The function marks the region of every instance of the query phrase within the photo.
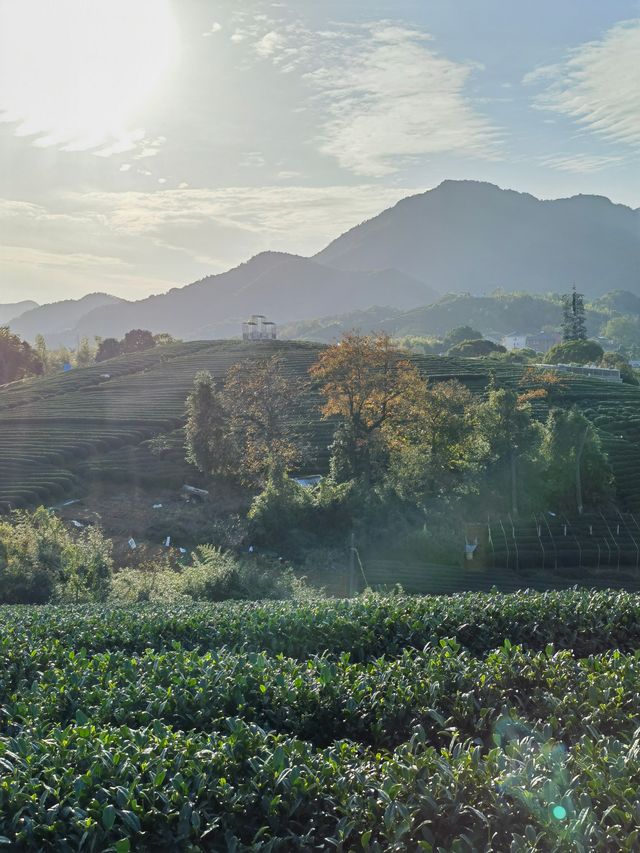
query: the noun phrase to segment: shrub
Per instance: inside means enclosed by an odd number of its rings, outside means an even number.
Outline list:
[[[544,362],[548,364],[576,364],[583,365],[589,363],[597,363],[602,359],[604,352],[602,348],[597,342],[588,340],[573,340],[561,343],[554,346],[548,350],[544,357]]]
[[[103,601],[108,595],[112,569],[111,542],[105,538],[99,528],[90,528],[76,534],[70,533],[61,520],[42,506],[32,512],[17,511],[7,520],[0,522],[0,603],[46,603],[53,597],[64,600],[81,601]]]
[[[506,347],[488,340],[482,339],[475,339],[463,341],[453,346],[448,350],[447,354],[451,356],[472,357],[480,357],[489,355],[493,353],[507,353]]]

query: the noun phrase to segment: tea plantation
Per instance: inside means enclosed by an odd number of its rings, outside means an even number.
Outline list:
[[[299,603],[235,603],[111,609],[96,607],[0,607],[0,842],[10,850],[95,851],[341,850],[376,851],[582,851],[637,850],[640,843],[640,707],[640,595],[578,590],[552,593],[468,594],[447,597],[379,597]]]
[[[221,379],[231,364],[243,359],[260,357],[277,352],[284,359],[288,373],[306,378],[309,366],[316,360],[321,345],[295,342],[248,344],[229,341],[202,341],[162,346],[48,378],[37,379],[0,388],[0,509],[54,502],[83,492],[90,480],[133,484],[144,487],[180,484],[190,474],[183,461],[182,440],[177,430],[184,422],[184,403],[196,373],[204,368]],[[620,509],[634,511],[640,507],[640,391],[634,387],[580,378],[568,379],[562,402],[578,404],[599,428],[616,474]],[[501,384],[517,386],[522,374],[522,367],[479,360],[416,355],[415,361],[433,380],[459,379],[477,393],[483,393],[493,372]],[[323,471],[333,426],[319,417],[317,398],[310,393],[303,422],[310,429],[316,457],[310,465]],[[154,457],[145,442],[152,437],[168,435],[169,454]],[[545,416],[546,404],[538,404],[539,416]]]

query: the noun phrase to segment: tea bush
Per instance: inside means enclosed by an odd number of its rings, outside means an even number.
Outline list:
[[[447,598],[369,595],[355,600],[151,604],[125,607],[91,605],[0,608],[0,843],[15,851],[274,851],[278,850],[403,851],[635,851],[640,843],[640,706],[640,596],[622,592],[575,590],[569,592],[458,595]],[[223,552],[208,550],[199,555],[204,583],[235,570]]]

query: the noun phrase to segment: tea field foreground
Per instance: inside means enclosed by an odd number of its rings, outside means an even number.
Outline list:
[[[468,594],[445,597],[378,596],[293,603],[235,603],[111,609],[96,607],[0,607],[0,837],[8,850],[102,851],[333,850],[549,851],[636,850],[640,841],[640,596],[625,592],[574,590],[554,593]]]

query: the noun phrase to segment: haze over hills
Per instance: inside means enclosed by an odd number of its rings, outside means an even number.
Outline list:
[[[365,310],[378,304],[406,310],[430,304],[445,292],[482,294],[498,288],[535,294],[566,291],[573,282],[591,298],[617,289],[640,293],[640,212],[597,196],[578,196],[550,201],[476,181],[445,181],[434,189],[408,198],[340,236],[312,258],[267,251],[230,270],[143,300],[130,302],[99,294],[33,309],[10,323],[13,330],[29,340],[42,332],[50,345],[74,345],[80,335],[121,336],[131,328],[142,327],[155,332],[165,331],[184,339],[237,337],[241,321],[250,313],[262,313],[281,324]]]
[[[31,300],[26,300],[17,303],[5,304],[0,304],[0,325],[5,325],[29,310],[38,307],[38,303]]]
[[[223,274],[211,276],[182,288],[175,288],[166,293],[135,302],[122,302],[98,307],[82,316],[70,332],[59,328],[45,334],[49,343],[73,343],[78,336],[122,336],[128,329],[143,327],[155,332],[166,331],[182,339],[225,338],[238,336],[242,321],[251,313],[265,313],[281,322],[326,314],[339,306],[345,310],[363,308],[373,303],[387,300],[392,292],[395,305],[406,309],[437,299],[437,294],[423,283],[405,274],[392,270],[369,272],[334,270],[309,259],[284,253],[266,252]]]
[[[374,218],[348,231],[315,256],[318,261],[344,270],[371,269],[392,267],[429,283],[441,292],[486,292],[498,287],[535,293],[566,290],[574,281],[587,296],[596,296],[615,289],[640,291],[640,211],[614,204],[605,197],[582,195],[556,200],[540,200],[531,195],[503,189],[485,182],[446,180],[433,190],[404,199]]]
[[[72,345],[76,343],[75,327],[84,315],[95,309],[118,303],[125,303],[125,300],[103,293],[93,293],[78,299],[65,300],[32,308],[11,321],[11,329],[25,339],[33,341],[38,333],[44,334],[46,338],[64,333],[68,333],[68,339],[64,342]]]

